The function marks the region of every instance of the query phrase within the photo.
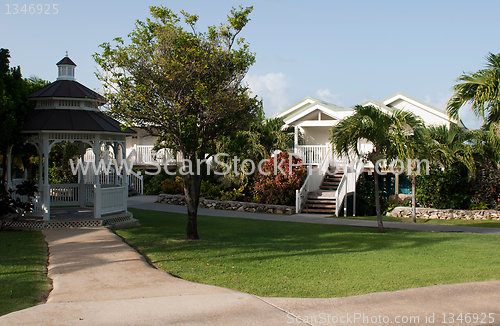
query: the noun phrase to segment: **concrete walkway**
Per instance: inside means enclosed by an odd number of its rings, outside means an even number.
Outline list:
[[[336,218],[326,218],[332,215],[312,214],[278,215],[273,214],[242,212],[235,211],[198,208],[198,215],[217,216],[264,220],[297,222],[308,223],[338,225],[377,228],[377,221],[363,220]],[[493,234],[500,235],[500,228],[474,227],[455,226],[445,225],[418,224],[398,222],[383,222],[385,228],[394,229],[400,229],[422,231],[445,232],[457,232],[483,234]],[[188,209],[184,206],[155,203],[157,196],[136,196],[128,198],[128,207],[157,211],[186,214]]]
[[[297,324],[320,325],[371,325],[404,324],[408,325],[469,324],[500,325],[500,281],[438,286],[364,295],[344,298],[317,299],[263,298],[223,288],[189,282],[171,276],[150,266],[144,258],[113,233],[104,228],[66,229],[44,230],[49,249],[49,259],[48,276],[53,279],[54,288],[46,303],[0,317],[0,325],[284,325]],[[469,323],[455,321],[461,312],[474,319]]]

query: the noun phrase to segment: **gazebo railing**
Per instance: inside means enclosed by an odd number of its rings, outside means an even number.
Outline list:
[[[51,184],[50,187],[50,202],[51,206],[61,206],[78,205],[79,201],[78,184]]]
[[[86,195],[85,203],[88,204],[93,204],[94,202],[94,185],[92,184],[86,184],[85,191],[85,197]]]
[[[101,189],[102,195],[102,204],[101,213],[106,214],[118,212],[126,210],[126,204],[124,201],[126,197],[124,196],[124,192],[129,190],[122,186],[120,187],[115,187],[103,188]]]

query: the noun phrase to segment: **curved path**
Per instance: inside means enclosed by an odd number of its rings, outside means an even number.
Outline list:
[[[384,325],[388,324],[437,325],[445,321],[449,324],[486,324],[500,325],[500,281],[495,281],[430,287],[364,295],[344,298],[317,299],[263,298],[223,288],[189,282],[171,276],[150,266],[142,256],[106,228],[82,229],[43,230],[49,247],[48,276],[53,279],[54,288],[46,303],[0,317],[0,325],[289,325],[293,324],[326,325]],[[451,322],[451,318],[456,318],[462,313],[463,322]],[[470,313],[471,323],[465,323],[465,313]]]

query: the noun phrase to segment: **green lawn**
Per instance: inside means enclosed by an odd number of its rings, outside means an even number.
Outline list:
[[[336,297],[435,285],[500,279],[500,237],[491,235],[480,235],[453,233],[416,232],[400,230],[389,230],[381,235],[376,229],[242,219],[200,216],[198,222],[201,241],[184,241],[186,220],[186,215],[130,209],[141,223],[140,227],[118,230],[118,234],[147,257],[156,267],[186,280],[225,287],[262,296],[295,297]]]
[[[41,232],[29,231],[7,231],[0,231],[0,315],[27,308],[45,301],[46,297],[52,286],[50,279],[46,277],[47,272],[46,268],[47,258],[47,245]]]
[[[417,218],[417,224],[442,225],[467,226],[481,227],[485,227],[500,228],[500,220],[473,220],[451,219],[447,220],[437,219],[421,219]],[[395,222],[412,223],[410,218],[397,217],[387,216],[382,216],[382,221]],[[349,219],[373,220],[377,220],[377,216],[357,216],[355,217],[351,216],[346,217]],[[331,216],[331,218],[336,218],[335,216]],[[344,218],[343,216],[338,218]]]

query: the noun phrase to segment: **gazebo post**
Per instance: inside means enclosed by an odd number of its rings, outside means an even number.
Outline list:
[[[115,172],[115,177],[114,184],[117,185],[119,184],[118,166],[119,167],[121,163],[121,158],[119,148],[119,144],[116,142],[115,141],[112,145],[114,157],[116,159],[114,160],[115,166],[114,165]]]
[[[85,208],[86,198],[86,194],[85,177],[83,173],[82,169],[78,169],[79,178],[78,179],[79,182],[78,187],[78,194],[79,204],[81,208]],[[78,147],[80,156],[81,157],[82,167],[83,167],[85,163],[84,158],[85,160],[85,156],[86,148],[85,143],[81,142],[80,142]]]
[[[43,180],[43,184],[42,191],[43,189],[42,208],[42,212],[43,220],[50,220],[50,196],[49,171],[49,143],[48,134],[43,134],[43,138],[42,145],[44,167],[43,174],[44,175]]]
[[[43,151],[40,145],[38,143],[37,150],[38,155],[39,161],[38,159],[39,164],[38,184],[38,188],[41,192],[43,184]]]
[[[124,197],[123,201],[125,206],[125,211],[127,211],[127,202],[129,189],[129,185],[128,180],[129,180],[127,172],[124,167],[123,165],[123,161],[126,161],[126,156],[125,143],[121,142],[117,145],[119,146],[121,162],[119,163],[121,164],[123,168],[121,174],[122,172],[122,184],[124,187],[124,191],[123,193]]]
[[[12,145],[9,145],[7,151],[7,186],[7,190],[11,189],[12,187],[12,156]]]
[[[100,135],[96,134],[94,139],[94,143],[93,150],[95,157],[95,162],[96,170],[94,171],[95,175],[94,190],[94,218],[101,218],[102,202],[102,195],[101,190],[99,164],[101,148]]]

